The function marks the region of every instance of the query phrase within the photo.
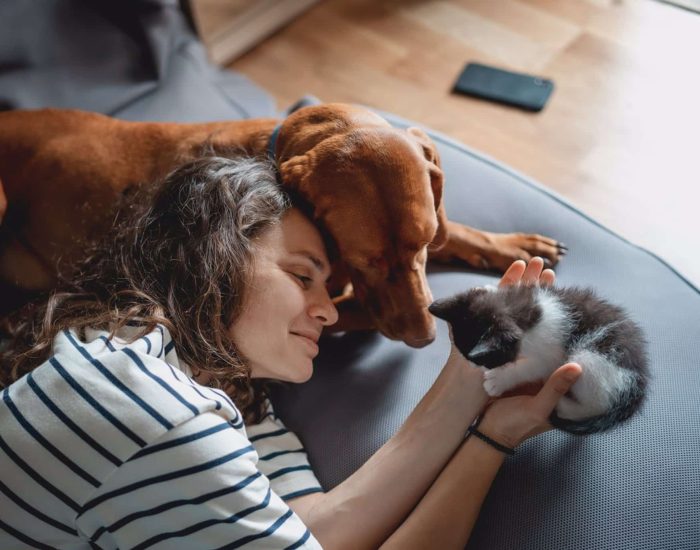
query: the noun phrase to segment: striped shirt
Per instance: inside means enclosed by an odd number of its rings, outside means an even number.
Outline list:
[[[320,548],[317,541],[284,500],[321,490],[299,441],[270,411],[261,424],[245,427],[239,410],[222,391],[202,386],[191,380],[191,370],[177,358],[169,333],[162,327],[128,345],[124,339],[133,328],[128,328],[110,341],[106,332],[88,330],[84,341],[73,331],[64,331],[55,338],[51,358],[3,391],[0,403],[0,549],[29,548],[166,548],[170,549],[249,548]]]

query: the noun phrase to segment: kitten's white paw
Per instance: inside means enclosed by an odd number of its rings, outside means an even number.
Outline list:
[[[493,397],[497,397],[501,395],[507,388],[503,385],[503,381],[496,369],[489,369],[484,374],[484,382],[483,386],[488,395]]]

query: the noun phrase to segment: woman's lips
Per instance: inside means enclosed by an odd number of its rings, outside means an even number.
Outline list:
[[[302,340],[314,353],[318,355],[319,349],[318,345],[315,340],[308,336],[298,333],[292,332],[292,334]]]

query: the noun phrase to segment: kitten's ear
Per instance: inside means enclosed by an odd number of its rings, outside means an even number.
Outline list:
[[[449,322],[453,318],[454,306],[454,301],[451,297],[446,299],[443,299],[434,301],[428,308],[429,312],[436,317],[444,320]]]

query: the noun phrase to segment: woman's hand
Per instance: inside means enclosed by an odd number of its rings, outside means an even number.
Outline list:
[[[538,257],[534,257],[527,263],[522,260],[517,260],[506,270],[499,283],[498,287],[504,287],[522,284],[528,286],[552,286],[555,281],[555,274],[553,270],[549,269],[544,269],[544,262],[542,258]]]
[[[498,285],[500,287],[512,286],[521,284],[529,286],[552,286],[555,281],[555,274],[553,270],[549,269],[544,269],[544,260],[539,257],[534,257],[528,262],[521,260],[515,261],[506,271],[502,277]],[[450,325],[449,330],[451,346],[451,350],[448,362],[460,363],[462,367],[481,372],[481,369],[466,359],[461,353],[455,345],[452,335],[452,328]]]
[[[515,447],[528,438],[552,429],[548,419],[561,397],[565,395],[581,374],[581,366],[575,363],[568,363],[558,368],[549,378],[536,395],[524,395],[502,398],[491,403],[486,410],[478,430],[496,441],[511,448]]]
[[[581,367],[574,363],[563,365],[553,373],[543,386],[539,383],[520,386],[499,399],[492,400],[487,408],[479,430],[506,446],[514,447],[528,438],[552,429],[548,418],[561,397],[569,391],[581,372]],[[552,269],[544,269],[544,261],[538,256],[527,262],[518,259],[506,270],[499,283],[499,287],[518,285],[552,287],[556,277]]]

